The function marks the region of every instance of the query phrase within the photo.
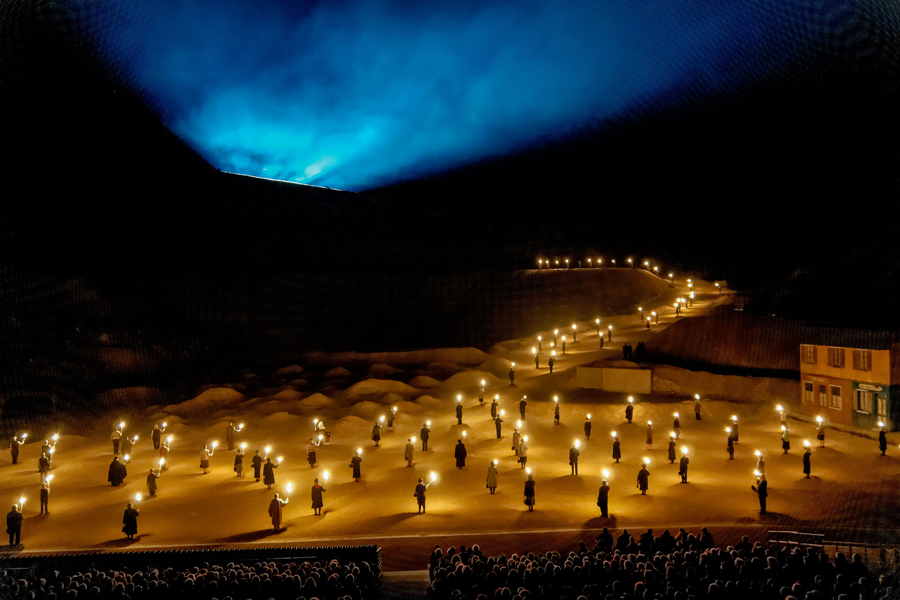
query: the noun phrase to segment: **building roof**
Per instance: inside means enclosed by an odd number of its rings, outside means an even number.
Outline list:
[[[817,345],[850,348],[878,350],[890,350],[892,345],[900,341],[900,335],[897,331],[887,330],[842,328],[819,327],[806,326],[801,328],[800,339],[802,344]]]

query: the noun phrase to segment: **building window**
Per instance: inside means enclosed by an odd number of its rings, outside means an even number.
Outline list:
[[[857,390],[857,411],[863,413],[871,413],[872,407],[872,396],[871,392],[863,390]]]
[[[887,418],[887,401],[884,394],[879,393],[875,395],[876,397],[876,402],[877,416],[880,418]]]
[[[827,406],[827,389],[825,385],[819,385],[819,405],[825,407],[823,406]]]
[[[814,403],[814,384],[810,382],[804,382],[803,402],[808,403]]]
[[[830,408],[838,410],[842,409],[841,386],[830,386],[831,398]]]
[[[801,359],[804,364],[816,364],[817,362],[816,346],[810,345],[801,345]]]
[[[872,371],[871,360],[871,350],[853,350],[853,369],[861,371]]]
[[[845,365],[845,352],[843,348],[829,348],[829,359],[828,363],[830,367],[843,368]]]

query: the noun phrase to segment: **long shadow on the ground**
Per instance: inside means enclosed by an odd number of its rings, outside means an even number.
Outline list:
[[[264,530],[259,530],[251,532],[246,532],[237,534],[223,538],[216,539],[216,543],[245,543],[257,541],[276,535],[286,530],[286,527],[282,527],[279,532],[275,532],[273,528],[269,528]]]
[[[95,545],[95,547],[102,548],[121,548],[128,547],[137,543],[142,540],[142,538],[146,537],[150,534],[137,534],[131,541],[126,538],[120,538],[99,543]]]

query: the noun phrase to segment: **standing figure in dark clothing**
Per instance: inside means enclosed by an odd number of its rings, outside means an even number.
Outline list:
[[[648,450],[652,449],[653,438],[652,435],[652,422],[648,420],[647,426],[648,424],[646,435],[646,443],[648,447]]]
[[[803,471],[806,477],[806,478],[810,478],[811,468],[811,450],[808,444],[805,448],[804,454],[802,458],[803,462]]]
[[[497,439],[501,439],[501,425],[503,421],[500,415],[497,415],[494,420],[495,423]]]
[[[414,457],[414,449],[413,438],[408,438],[407,445],[406,443],[404,457],[407,462],[407,467],[411,467],[414,465],[412,464]]]
[[[311,494],[312,506],[315,516],[321,516],[321,512],[323,507],[323,492],[327,491],[324,487],[320,486],[318,478],[316,478],[311,489]]]
[[[571,448],[570,447],[569,454],[569,462],[571,469],[571,475],[578,475],[578,462],[580,454],[579,448],[580,444],[577,439]]]
[[[244,454],[243,447],[238,447],[234,460],[234,464],[233,469],[235,472],[237,477],[242,477],[243,469],[243,462]]]
[[[759,514],[763,515],[766,514],[767,483],[766,477],[763,473],[757,476],[757,486],[750,486],[753,491],[757,492],[759,501],[760,509]]]
[[[127,474],[127,468],[121,461],[120,463],[118,456],[115,456],[109,467],[108,480],[113,486],[118,486],[122,484]]]
[[[629,397],[628,403],[625,410],[625,416],[629,424],[632,423],[633,415],[634,412],[633,399]]]
[[[603,479],[600,485],[597,503],[601,510],[601,518],[608,518],[608,497],[610,489],[607,480]]]
[[[887,444],[886,433],[884,429],[884,423],[878,423],[881,428],[879,432],[879,448],[883,456],[886,454]]]
[[[560,422],[560,414],[559,401],[557,396],[554,396],[554,401],[555,405],[554,412],[554,422],[557,426]]]
[[[552,373],[555,362],[555,351],[551,351],[551,354],[548,360],[549,373],[553,374]]]
[[[161,431],[159,424],[155,424],[151,432],[151,440],[153,444],[155,450],[159,450],[160,446],[162,429]]]
[[[645,463],[643,463],[641,469],[638,474],[637,479],[637,486],[641,491],[642,495],[646,495],[646,493],[649,487],[649,474],[648,465]]]
[[[588,414],[586,420],[584,424],[584,433],[587,440],[591,439],[590,438],[592,427],[591,418],[591,414]]]
[[[529,508],[529,512],[533,512],[533,508],[535,504],[535,482],[532,474],[529,473],[524,486],[524,502]]]
[[[695,420],[702,420],[701,413],[701,403],[699,394],[695,394],[694,412],[695,416]]]
[[[465,467],[465,461],[467,454],[466,448],[461,439],[460,439],[456,445],[454,454],[456,461],[456,467],[460,470]]]
[[[687,449],[685,448],[682,452],[682,456],[680,460],[679,473],[682,479],[681,483],[687,483],[687,475],[688,471],[689,459],[687,455]]]
[[[311,468],[315,468],[314,467],[317,461],[316,450],[320,443],[320,442],[314,440],[314,438],[310,437],[307,444],[307,458]]]
[[[267,489],[271,489],[271,486],[275,484],[274,469],[280,465],[271,463],[271,458],[266,458],[266,462],[263,466],[263,483],[267,485]]]
[[[732,424],[732,429],[734,441],[735,444],[739,442],[739,425],[737,416],[733,416],[732,419],[733,423]]]
[[[521,439],[521,435],[518,427],[516,427],[513,434],[512,439],[512,449],[518,457],[518,451]]]
[[[495,419],[498,413],[498,403],[499,395],[495,395],[490,408],[491,414],[491,419]]]
[[[616,463],[619,463],[621,456],[620,446],[620,442],[616,434],[616,432],[612,432],[613,439],[612,456]]]
[[[420,431],[420,436],[422,443],[422,450],[426,452],[427,448],[430,435],[430,428],[427,423],[423,423],[422,429]]]
[[[395,415],[398,407],[392,407],[388,415],[387,427],[389,432],[393,431]]]
[[[226,428],[226,433],[225,435],[229,450],[233,450],[236,429],[233,424],[233,422],[229,422],[228,426]]]
[[[360,450],[357,450],[353,457],[352,456],[349,467],[353,469],[352,475],[355,482],[359,482],[361,475],[361,461]]]
[[[139,509],[135,509],[132,503],[128,503],[123,515],[123,527],[122,531],[125,533],[128,540],[133,540],[133,536],[137,534],[137,519],[139,515]]]
[[[283,507],[289,502],[289,498],[282,500],[280,499],[279,494],[276,493],[268,508],[268,513],[271,519],[274,531],[276,532],[280,531],[283,518]]]
[[[520,417],[523,421],[526,419],[527,396],[523,396],[519,403]]]
[[[112,434],[111,433],[111,438],[113,445],[114,454],[118,454],[119,452],[120,439],[122,434],[121,429],[117,426]]]
[[[458,425],[462,425],[463,409],[461,402],[461,398],[457,400],[456,409],[456,416],[458,421]]]
[[[671,464],[673,464],[676,458],[676,446],[675,437],[671,435],[668,445],[668,458]]]
[[[675,435],[675,439],[680,439],[680,431],[681,427],[679,413],[675,412],[674,415],[673,428]]]
[[[151,468],[148,475],[146,479],[149,495],[150,497],[154,497],[156,493],[157,489],[157,480],[160,476],[159,471],[156,472]]]
[[[50,462],[49,458],[46,454],[42,453],[38,465],[42,483],[45,481],[50,470]]]
[[[372,435],[371,439],[375,442],[375,447],[379,446],[379,443],[381,438],[380,434],[381,426],[377,420],[373,426]]]
[[[254,455],[251,460],[251,464],[254,471],[254,475],[256,482],[260,482],[261,474],[260,472],[263,464],[262,459],[259,454],[259,450],[256,450]]]
[[[131,455],[133,446],[137,439],[137,435],[133,439],[126,436],[121,439],[121,453],[124,455]]]
[[[515,363],[512,363],[509,372],[510,386],[514,386],[515,370]]]
[[[49,514],[49,509],[48,505],[49,501],[49,483],[45,482],[41,485],[40,496],[40,502],[41,514]]]
[[[428,488],[428,484],[424,484],[422,479],[419,477],[415,490],[414,495],[417,500],[418,509],[418,513],[423,514],[426,512],[425,499],[426,501],[425,494]]]
[[[17,464],[20,451],[20,445],[22,442],[17,438],[19,437],[15,435],[10,445],[10,448],[12,460],[12,464]]]
[[[14,504],[11,511],[7,515],[7,532],[9,536],[9,546],[18,546],[20,542],[21,529],[23,518],[20,508],[18,504]]]
[[[565,355],[566,353],[566,336],[562,336],[562,354]]]
[[[485,387],[485,382],[486,381],[482,380],[481,385],[479,389],[479,402],[481,407],[483,407],[484,403]]]
[[[539,360],[540,356],[536,349],[532,349],[534,350],[533,354],[534,358],[535,366],[536,369],[539,369]]]
[[[731,428],[725,428],[728,434],[727,443],[727,450],[729,454],[729,459],[734,459],[734,441],[733,434]]]

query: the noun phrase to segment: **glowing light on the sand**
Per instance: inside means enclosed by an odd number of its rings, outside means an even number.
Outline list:
[[[481,380],[480,383],[482,388],[484,388],[486,384],[486,382],[485,380]]]
[[[692,282],[692,279],[688,278],[690,279],[687,279],[687,282],[690,283]]]
[[[271,446],[265,446],[266,447],[264,449],[265,453],[266,458],[271,450]]]
[[[521,420],[517,420],[516,422],[516,426],[517,428],[521,428],[522,426],[522,422]]]
[[[670,432],[670,437],[674,439],[676,436],[674,431]]]
[[[165,459],[161,458],[158,461],[158,465],[161,469],[165,463]]]
[[[781,428],[781,429],[783,432],[786,431],[786,426],[782,425]]]
[[[123,422],[120,422],[119,427],[120,429],[124,429],[125,425],[125,424],[124,420]]]
[[[542,336],[538,335],[540,336],[537,336],[538,341],[540,342],[542,340]]]
[[[125,454],[123,458],[124,462],[128,462],[130,458],[130,456],[129,454]]]
[[[671,280],[673,277],[673,273],[669,273],[668,276]]]
[[[649,266],[649,262],[648,261],[644,261],[644,266]]]
[[[879,421],[878,424],[879,427],[882,428],[884,427],[884,422]]]
[[[559,401],[557,394],[556,396],[555,394],[554,398],[553,398],[555,403],[558,403]]]
[[[816,419],[817,423],[821,424],[823,422],[823,418],[821,416],[817,416]]]
[[[22,440],[24,441],[25,437],[26,439],[28,435],[28,433],[23,433],[21,436]]]
[[[52,475],[48,475],[45,481],[45,483],[49,484],[52,480],[54,476],[54,475],[50,474]]]
[[[245,442],[240,444],[240,448],[243,450],[245,450],[247,446],[247,443]]]
[[[460,394],[458,394],[457,397],[457,402],[460,403],[462,399],[462,395]]]
[[[416,441],[416,437],[414,436],[410,438],[410,443],[413,443],[413,445]]]
[[[686,446],[682,446],[681,451],[683,455],[687,455],[688,451],[688,449]]]
[[[615,431],[612,431],[611,434],[611,436],[615,438],[616,436],[617,438],[617,435]]]
[[[633,260],[630,258],[628,258],[627,261],[629,264],[633,264]]]
[[[564,342],[566,341],[566,337],[564,334],[562,337],[562,341]]]
[[[25,500],[26,500],[25,496],[21,496],[19,499],[19,506],[20,510],[22,510],[24,506]]]
[[[591,418],[591,414],[587,414],[587,420],[590,420]]]
[[[318,436],[318,440],[321,442],[324,438],[324,436],[323,434],[319,434]]]
[[[500,416],[505,416],[505,411],[503,410],[500,411]]]
[[[357,448],[356,453],[357,455],[361,456],[363,449],[360,447],[361,448]]]
[[[319,421],[318,417],[313,420],[314,427],[314,429],[317,425]]]
[[[727,427],[725,428],[726,432],[731,433],[732,431],[733,430],[729,427]]]
[[[733,421],[737,421],[738,419],[738,417],[733,415],[731,418]]]
[[[237,431],[241,431],[245,425],[242,423],[238,425]]]
[[[385,416],[383,415],[379,417],[379,421],[382,423],[384,423],[385,419]]]
[[[142,495],[139,493],[138,492],[135,496],[135,500],[136,502],[140,502],[142,499]]]
[[[512,362],[511,364],[511,368],[512,366],[514,369],[515,365],[515,362]]]
[[[527,467],[526,470],[526,474],[528,475],[532,474],[530,473],[532,472],[530,467]]]
[[[577,440],[574,440],[574,445],[576,449],[580,448],[581,443],[579,439],[575,439]]]
[[[754,453],[757,457],[761,456],[761,452],[758,450],[757,449]]]
[[[556,352],[555,350],[554,350],[551,351],[551,356],[554,356],[555,358]]]
[[[649,421],[647,422],[648,426],[652,426],[652,421]]]
[[[611,325],[609,325],[608,328],[609,331],[611,332],[613,328],[613,326]]]
[[[495,394],[495,395],[494,399],[497,400],[499,400],[499,394]]]
[[[760,471],[756,470],[753,470],[755,476],[760,477],[761,474]]]
[[[607,469],[603,469],[601,472],[604,478],[604,479],[608,479],[610,476],[610,471]]]
[[[524,436],[523,439],[523,441],[527,443],[528,441],[528,436]]]
[[[466,431],[463,431],[462,433],[463,439],[465,439],[467,434],[466,435]]]
[[[658,266],[654,266],[653,271],[654,269],[654,272],[658,274],[659,269]]]
[[[559,330],[558,329],[554,329],[554,335],[558,335]]]
[[[59,437],[59,434],[54,434],[51,439],[55,442],[58,441]]]
[[[647,465],[648,467],[650,463],[650,459],[647,457],[643,457],[642,459],[642,463]]]
[[[324,481],[327,481],[329,477],[329,473],[326,469],[322,474]]]
[[[430,427],[431,423],[431,421],[429,420],[426,421],[426,426],[429,427]]]
[[[495,460],[492,460],[492,465],[495,466],[498,464],[498,460],[497,459],[493,459]]]
[[[214,450],[218,445],[218,443],[217,441],[213,441],[211,445]]]
[[[50,447],[49,452],[52,458],[52,456],[55,450],[55,448],[51,448]]]
[[[696,400],[700,400],[700,396],[699,394],[695,394],[694,396]]]
[[[167,425],[167,422],[163,422],[162,425],[162,427],[164,430]]]
[[[535,347],[533,347],[531,348],[532,354],[536,354],[537,352],[537,348]]]
[[[430,474],[431,480],[429,483],[430,486],[430,484],[435,482],[437,478],[437,476],[435,472],[431,472]]]
[[[810,447],[810,444],[809,440],[804,440],[803,444],[805,448],[806,447]]]
[[[286,484],[286,493],[288,496],[291,492],[293,488],[292,483],[291,484],[290,482]]]
[[[167,437],[167,443],[172,444],[170,443],[174,440],[174,436],[171,435]]]
[[[674,417],[679,418],[679,414],[680,413],[676,412],[674,413]]]
[[[634,400],[635,399],[631,396],[628,397],[628,402],[632,404],[633,404]]]
[[[281,463],[283,459],[283,456],[280,456],[276,458],[278,464],[282,464]]]

